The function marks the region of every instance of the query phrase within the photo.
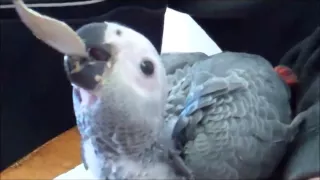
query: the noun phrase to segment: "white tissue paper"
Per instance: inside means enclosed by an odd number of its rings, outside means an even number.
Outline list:
[[[210,56],[211,55],[222,52],[221,50],[217,45],[206,33],[188,14],[182,13],[169,8],[167,8],[165,16],[164,30],[163,39],[162,49],[162,53],[173,52],[202,52]],[[91,173],[84,168],[83,164],[80,164],[66,173],[62,174],[55,178],[55,180],[73,180],[85,179],[87,180],[94,179]]]

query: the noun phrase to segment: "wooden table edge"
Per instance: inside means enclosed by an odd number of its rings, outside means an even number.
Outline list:
[[[69,130],[52,139],[32,152],[15,163],[0,173],[0,179],[25,179],[23,180],[32,179],[52,179],[63,173],[64,173],[73,168],[81,163],[80,152],[80,137],[77,129],[78,128],[74,127]]]

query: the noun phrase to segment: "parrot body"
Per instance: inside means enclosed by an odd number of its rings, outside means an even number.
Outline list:
[[[36,37],[59,52],[65,54],[64,63],[65,71],[73,89],[73,102],[78,127],[81,137],[82,158],[86,168],[98,179],[185,179],[185,177],[200,179],[250,179],[267,177],[279,162],[285,150],[286,145],[294,136],[298,121],[290,122],[289,91],[267,61],[257,56],[238,53],[222,53],[197,61],[186,58],[171,64],[163,64],[159,54],[149,40],[139,33],[125,26],[110,22],[101,22],[86,24],[75,31],[63,22],[41,14],[29,8],[20,0],[13,0],[16,10],[21,20]],[[181,149],[181,154],[176,154],[174,145]],[[176,72],[167,77],[166,72]]]
[[[186,62],[184,67],[168,75],[168,82],[171,87],[166,106],[166,127],[172,132],[186,164],[192,171],[197,179],[255,179],[268,178],[281,160],[286,150],[288,143],[292,141],[298,131],[298,126],[302,120],[291,121],[290,98],[289,88],[273,69],[270,63],[260,56],[241,53],[224,52],[199,60],[191,65]]]

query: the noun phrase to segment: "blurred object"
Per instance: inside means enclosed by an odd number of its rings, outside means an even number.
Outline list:
[[[202,52],[209,56],[221,52],[221,49],[217,45],[198,24],[187,14],[179,12],[170,8],[166,9],[165,17],[163,34],[162,47],[162,53],[177,52]]]
[[[317,177],[309,179],[310,180],[320,180],[320,177]]]
[[[315,81],[320,74],[320,26],[318,26],[313,33],[304,39],[296,45],[285,54],[280,61],[280,64],[287,66],[292,68],[292,69],[298,77],[300,84],[298,91],[298,98],[296,103],[299,104],[298,111],[302,111],[307,109],[305,102],[308,96],[304,96],[304,95]],[[312,101],[316,101],[316,98],[312,100]],[[313,102],[310,102],[309,104],[310,106]]]
[[[83,164],[80,164],[71,170],[66,173],[62,174],[55,178],[53,179],[56,180],[87,180],[93,179],[93,176],[90,171],[86,171]]]
[[[281,65],[277,66],[274,69],[278,74],[286,83],[287,84],[290,86],[296,85],[298,83],[298,79],[294,72],[293,71],[293,70],[285,66]]]
[[[288,160],[284,170],[284,175],[286,180],[301,179],[306,179],[315,177],[320,176],[320,153],[319,155],[320,150],[319,146],[320,138],[319,134],[320,128],[319,121],[320,123],[320,101],[308,108],[309,113],[304,117],[306,122],[301,129],[300,133],[295,140],[290,153],[293,153],[288,158]]]
[[[54,178],[54,180],[85,180],[89,180],[93,179],[93,178],[92,174],[88,171],[86,171],[83,165],[84,164],[80,164],[73,169],[65,173],[58,176],[59,177]],[[307,180],[320,180],[319,176],[314,178],[313,178]]]
[[[301,130],[294,142],[282,166],[284,173],[285,179],[306,179],[316,177],[320,175],[320,97],[320,25],[311,34],[302,40],[285,54],[279,63],[291,68],[297,76],[300,83],[294,88],[295,99],[292,104],[297,114],[308,109],[310,112],[306,117],[305,115],[306,122],[302,125]]]

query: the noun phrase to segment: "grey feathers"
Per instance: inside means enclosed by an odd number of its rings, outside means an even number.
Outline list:
[[[225,52],[188,64],[168,75],[168,80],[171,87],[166,107],[165,119],[168,126],[177,137],[177,141],[181,146],[184,159],[187,165],[192,169],[197,179],[258,179],[268,177],[281,160],[287,145],[297,133],[291,130],[298,126],[291,126],[290,94],[286,86],[274,71],[270,63],[260,56],[241,53]]]
[[[181,69],[187,65],[191,65],[200,60],[204,60],[208,57],[206,54],[202,53],[164,53],[160,56],[162,57],[162,62],[166,70],[167,75],[168,74],[171,74],[175,72],[176,70]]]

